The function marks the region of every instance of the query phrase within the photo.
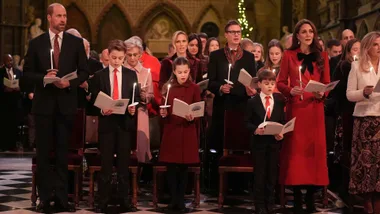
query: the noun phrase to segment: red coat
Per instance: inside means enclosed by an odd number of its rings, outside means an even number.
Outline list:
[[[282,94],[288,98],[288,102],[286,108],[286,114],[287,120],[297,117],[296,121],[294,131],[285,135],[280,156],[280,174],[279,183],[287,185],[329,185],[328,175],[324,115],[324,105],[323,101],[314,99],[313,93],[304,92],[302,102],[299,96],[291,96],[290,91],[295,86],[299,86],[299,67],[301,64],[297,57],[297,53],[301,51],[299,50],[289,50],[285,51],[283,56],[278,80],[277,87]],[[311,75],[307,69],[302,76],[303,87],[305,87],[309,80],[313,80],[321,82],[325,84],[330,82],[329,67],[328,57],[326,52],[321,52],[324,59],[324,72],[319,71],[315,61],[313,64],[313,75]]]
[[[168,110],[168,116],[164,118],[163,135],[160,150],[159,161],[167,163],[175,163],[188,164],[199,163],[199,155],[198,151],[199,147],[199,142],[197,124],[200,120],[196,119],[190,123],[185,119],[171,114],[173,105],[174,97],[190,104],[201,101],[199,86],[194,83],[188,81],[182,85],[174,84],[170,89],[168,100],[167,104],[172,106]]]

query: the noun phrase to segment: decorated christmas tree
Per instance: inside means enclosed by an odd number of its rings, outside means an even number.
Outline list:
[[[251,31],[252,33],[253,28],[249,26],[249,24],[245,14],[245,9],[244,0],[240,0],[238,6],[239,13],[239,17],[238,20],[241,26],[242,33],[242,37],[245,38],[249,38],[250,36]]]

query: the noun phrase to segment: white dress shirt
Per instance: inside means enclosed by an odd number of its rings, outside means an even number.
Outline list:
[[[266,110],[264,111],[267,111],[266,107],[265,103],[266,105],[266,97],[268,96],[272,97],[269,99],[270,105],[270,112],[272,115],[274,103],[273,95],[272,94],[270,95],[266,95],[262,92],[260,92],[260,97],[262,101],[264,109]]]
[[[54,44],[55,36],[56,34],[51,31],[49,27],[49,34],[51,45],[51,47],[54,51]],[[58,39],[59,49],[61,50],[63,36],[63,32],[59,32],[58,35],[59,38]]]
[[[380,92],[372,92],[368,99],[364,97],[363,93],[363,89],[367,86],[373,86],[375,87],[378,82],[380,78],[380,62],[379,62],[377,74],[374,70],[369,72],[363,71],[360,70],[358,61],[354,61],[351,65],[351,70],[349,74],[347,85],[347,92],[346,90],[347,99],[352,102],[356,102],[355,108],[352,116],[362,117],[369,116],[380,116]],[[373,65],[369,62],[370,66]]]
[[[7,73],[8,75],[8,79],[10,80],[12,80],[16,79],[14,75],[13,68],[6,68]]]
[[[118,99],[121,99],[122,97],[122,66],[120,66],[116,69],[118,70],[117,74],[118,86],[119,95]],[[111,97],[113,97],[114,80],[114,70],[115,68],[110,65],[109,66],[109,75],[110,81]]]

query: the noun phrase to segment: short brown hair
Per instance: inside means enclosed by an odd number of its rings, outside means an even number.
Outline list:
[[[225,26],[224,30],[226,31],[224,32],[227,32],[229,27],[233,25],[239,25],[237,26],[241,27],[240,23],[238,21],[234,20],[229,20]]]
[[[265,70],[260,71],[258,75],[258,82],[262,82],[263,80],[276,81],[276,74],[273,72],[269,70],[265,69]]]
[[[51,16],[52,16],[52,15],[54,11],[54,7],[56,6],[60,6],[64,7],[62,4],[58,3],[53,3],[49,5],[47,9],[47,14]]]
[[[126,48],[124,42],[121,40],[111,40],[108,45],[108,52],[111,53],[111,51],[115,50],[119,51],[126,52]]]

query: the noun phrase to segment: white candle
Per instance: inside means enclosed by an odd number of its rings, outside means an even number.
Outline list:
[[[132,100],[132,104],[134,104],[135,92],[136,83],[133,84],[133,89]]]
[[[272,73],[275,73],[275,69],[271,70],[274,72]]]
[[[148,78],[150,74],[150,67],[148,70],[148,73],[145,79],[145,81],[143,87],[145,87],[147,83]]]
[[[231,64],[229,64],[228,77],[228,81],[230,81],[230,74],[231,68]]]
[[[168,106],[167,105],[168,96],[171,85],[169,83],[168,85],[167,94],[166,95],[165,102],[164,106]]]
[[[357,57],[355,54],[353,57],[354,62],[355,60],[356,62]]]
[[[52,48],[50,52],[51,64],[51,71],[53,68],[53,50]]]
[[[302,89],[302,71],[301,73],[302,66],[299,66],[299,76],[300,86]],[[301,98],[299,99],[303,100],[303,96],[301,93]]]

